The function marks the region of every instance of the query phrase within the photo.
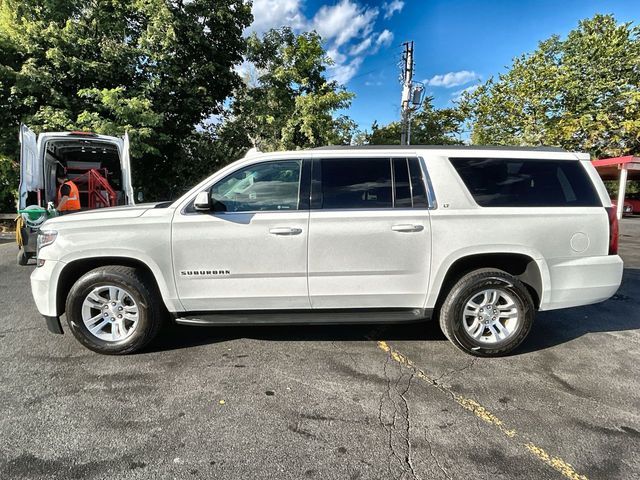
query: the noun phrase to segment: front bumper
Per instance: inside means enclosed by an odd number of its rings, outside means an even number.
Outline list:
[[[61,325],[60,318],[56,316],[55,317],[49,316],[44,316],[46,322],[47,328],[51,333],[58,334],[62,334],[64,333]]]
[[[62,330],[59,319],[59,313],[57,310],[57,286],[60,273],[65,264],[62,262],[51,260],[45,260],[43,266],[35,268],[30,278],[32,294],[39,313],[45,317],[48,329],[53,333],[62,333]]]

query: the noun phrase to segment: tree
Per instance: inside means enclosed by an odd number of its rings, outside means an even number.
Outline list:
[[[176,185],[176,162],[196,125],[212,115],[220,113],[224,101],[241,82],[233,67],[241,61],[246,45],[241,33],[251,21],[250,3],[240,0],[150,0],[125,2],[106,0],[1,0],[0,5],[0,124],[0,173],[10,162],[12,171],[16,170],[18,124],[23,121],[39,131],[78,129],[119,136],[128,131],[132,140],[134,176],[152,195],[161,196]],[[9,183],[17,186],[14,173]],[[6,178],[0,181],[0,188],[5,188]]]
[[[256,77],[245,76],[246,86],[237,91],[229,112],[229,119],[222,130],[234,129],[244,132],[248,145],[255,146],[264,151],[307,148],[331,144],[348,144],[355,131],[355,123],[344,115],[335,116],[335,112],[348,107],[353,96],[335,81],[328,81],[325,77],[326,66],[331,64],[331,60],[326,54],[320,36],[313,31],[295,35],[289,27],[271,29],[260,38],[255,33],[249,38],[246,58]]]
[[[640,28],[629,23],[618,24],[612,15],[597,15],[591,19],[584,20],[563,40],[556,35],[540,43],[536,51],[516,58],[508,72],[488,81],[474,92],[463,96],[461,108],[470,119],[472,126],[472,141],[477,144],[532,145],[554,145],[569,149],[589,152],[595,157],[601,157],[636,154],[640,151],[640,36]]]
[[[462,129],[464,117],[460,111],[454,108],[434,109],[432,103],[434,97],[428,97],[424,100],[422,109],[411,117],[411,144],[422,145],[440,145],[461,144]],[[378,145],[391,145],[400,144],[402,127],[400,122],[393,122],[381,127],[374,121],[371,132],[368,136],[367,143]]]

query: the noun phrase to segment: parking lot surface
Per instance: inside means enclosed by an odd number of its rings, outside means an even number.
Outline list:
[[[434,322],[406,325],[199,328],[170,327],[144,353],[122,357],[100,356],[85,349],[68,333],[62,336],[49,334],[32,301],[28,278],[32,267],[16,267],[14,243],[0,244],[0,478],[182,478],[453,479],[480,478],[587,479],[640,478],[640,218],[623,220],[621,252],[626,266],[622,288],[606,303],[574,309],[539,313],[531,335],[514,355],[497,359],[472,358],[457,350],[446,340]]]

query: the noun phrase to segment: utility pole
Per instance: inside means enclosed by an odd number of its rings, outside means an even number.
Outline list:
[[[412,91],[413,71],[414,67],[413,56],[414,41],[403,43],[404,49],[403,55],[402,74],[401,76],[403,85],[401,101],[401,145],[407,145],[410,141],[410,120]]]

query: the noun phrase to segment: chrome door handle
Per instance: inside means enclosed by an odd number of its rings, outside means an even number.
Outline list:
[[[397,225],[394,225],[390,228],[394,231],[399,232],[419,232],[423,230],[424,226],[420,225],[408,224],[401,224]]]
[[[274,227],[269,230],[269,233],[276,235],[296,235],[301,233],[302,229],[300,228],[288,227]]]

